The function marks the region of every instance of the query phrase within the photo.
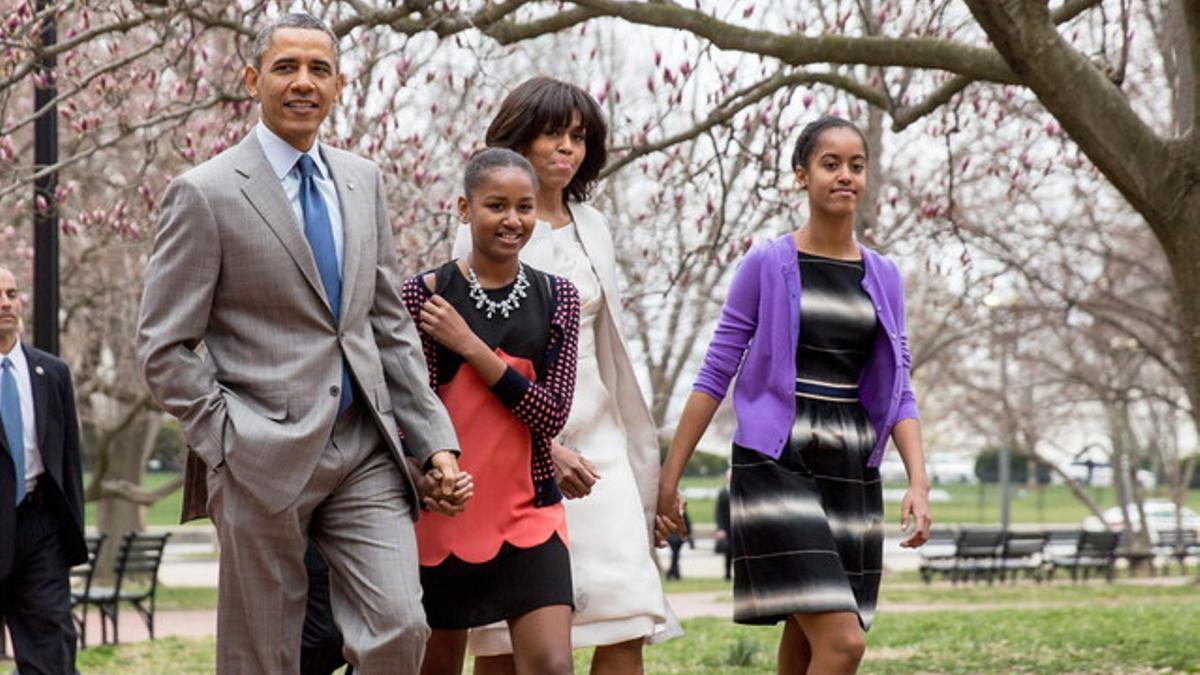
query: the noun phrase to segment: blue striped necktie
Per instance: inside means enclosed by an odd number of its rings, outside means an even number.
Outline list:
[[[326,296],[329,302],[335,326],[340,319],[341,276],[337,258],[331,220],[327,206],[314,181],[315,162],[310,155],[302,154],[297,163],[301,175],[299,196],[304,218],[304,232],[311,249]],[[339,416],[348,409],[352,401],[352,390],[349,369],[343,357],[340,394],[338,412]]]
[[[14,365],[7,355],[0,364],[3,370],[0,380],[0,421],[3,425],[5,436],[15,468],[16,488],[16,503],[20,504],[25,495],[25,465],[22,416],[20,396],[14,372]]]

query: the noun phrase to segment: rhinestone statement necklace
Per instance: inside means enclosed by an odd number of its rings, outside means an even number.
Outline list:
[[[508,319],[511,313],[519,308],[522,299],[527,295],[525,290],[529,285],[523,265],[518,267],[516,281],[507,298],[500,302],[496,302],[490,299],[480,285],[474,268],[468,267],[469,297],[475,301],[475,307],[484,311],[487,319],[491,319],[498,311],[503,319]]]

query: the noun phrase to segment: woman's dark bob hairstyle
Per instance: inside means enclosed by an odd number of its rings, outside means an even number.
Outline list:
[[[578,86],[548,77],[538,76],[525,81],[512,90],[503,101],[497,114],[486,132],[486,145],[494,147],[504,147],[525,154],[533,141],[545,131],[565,130],[571,123],[573,114],[577,113],[586,133],[586,154],[576,174],[564,190],[564,197],[571,201],[586,201],[607,159],[606,143],[607,125],[599,105],[592,96]]]

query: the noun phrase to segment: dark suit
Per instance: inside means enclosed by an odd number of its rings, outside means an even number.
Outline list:
[[[76,636],[71,622],[68,573],[70,566],[87,560],[83,526],[81,449],[73,388],[67,364],[50,354],[22,344],[27,361],[34,406],[37,443],[45,471],[38,478],[37,488],[15,507],[16,472],[5,434],[0,434],[0,554],[0,611],[12,635],[18,671],[24,675],[73,673]]]
[[[717,544],[717,552],[722,553],[724,557],[724,579],[728,581],[733,577],[731,573],[732,567],[733,549],[730,496],[728,486],[722,486],[718,494],[715,510],[716,529],[718,533],[724,533],[724,540],[718,539]]]

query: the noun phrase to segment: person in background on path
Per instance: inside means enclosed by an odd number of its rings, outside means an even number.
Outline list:
[[[565,514],[551,456],[551,440],[562,430],[570,411],[576,379],[579,297],[572,283],[522,264],[518,256],[534,228],[537,178],[527,159],[509,149],[489,148],[475,155],[467,165],[457,209],[461,220],[470,224],[472,248],[466,256],[448,261],[432,272],[410,277],[401,288],[405,304],[419,327],[429,371],[429,384],[448,409],[462,449],[462,468],[479,478],[470,507],[454,519],[433,513],[416,523],[425,611],[432,630],[421,674],[456,675],[462,671],[469,629],[504,620],[512,637],[514,672],[524,675],[559,675],[573,672],[570,637],[573,594]]]
[[[69,567],[87,560],[84,536],[80,434],[72,381],[67,365],[59,358],[20,342],[23,300],[12,271],[0,267],[0,481],[0,617],[12,637],[17,671],[23,675],[69,675],[75,672],[76,633],[70,611]]]
[[[695,543],[692,533],[692,523],[685,506],[683,513],[683,531],[674,531],[667,537],[667,543],[671,551],[671,559],[666,578],[670,580],[681,580],[680,560],[682,549],[686,542],[695,550]]]
[[[592,675],[635,675],[642,672],[643,645],[683,634],[664,597],[652,544],[660,459],[657,429],[635,375],[632,358],[622,332],[623,314],[613,240],[606,217],[586,202],[606,161],[607,123],[597,101],[579,86],[546,77],[533,77],[514,88],[506,97],[486,133],[487,146],[509,148],[527,157],[538,176],[537,221],[528,244],[521,251],[522,262],[568,279],[580,292],[581,311],[577,384],[569,420],[552,445],[552,454],[566,504],[576,611],[572,616],[572,647],[595,648],[591,664]],[[476,675],[494,675],[511,672],[511,641],[504,623],[471,630],[468,649],[477,656]],[[453,252],[460,258],[471,249],[470,229],[460,225]]]
[[[733,405],[737,422],[732,446],[731,521],[734,537],[734,621],[749,624],[785,623],[778,654],[779,673],[855,673],[865,651],[864,631],[871,627],[882,570],[883,506],[879,467],[889,438],[895,443],[907,470],[909,486],[901,504],[900,522],[909,535],[901,545],[916,548],[928,539],[931,521],[917,407],[909,381],[910,357],[906,338],[902,278],[894,262],[856,243],[854,231],[855,212],[866,187],[869,148],[861,131],[846,119],[826,116],[804,127],[791,156],[795,176],[809,198],[809,219],[796,230],[752,248],[735,274],[702,367],[674,434],[661,477],[656,535],[662,539],[683,527],[678,485],[683,469],[736,375]]]
[[[727,582],[732,579],[732,563],[733,557],[729,483],[731,477],[732,469],[728,469],[724,474],[724,483],[719,490],[715,506],[714,518],[715,522],[715,552],[722,555],[724,561],[723,570],[724,578]]]

